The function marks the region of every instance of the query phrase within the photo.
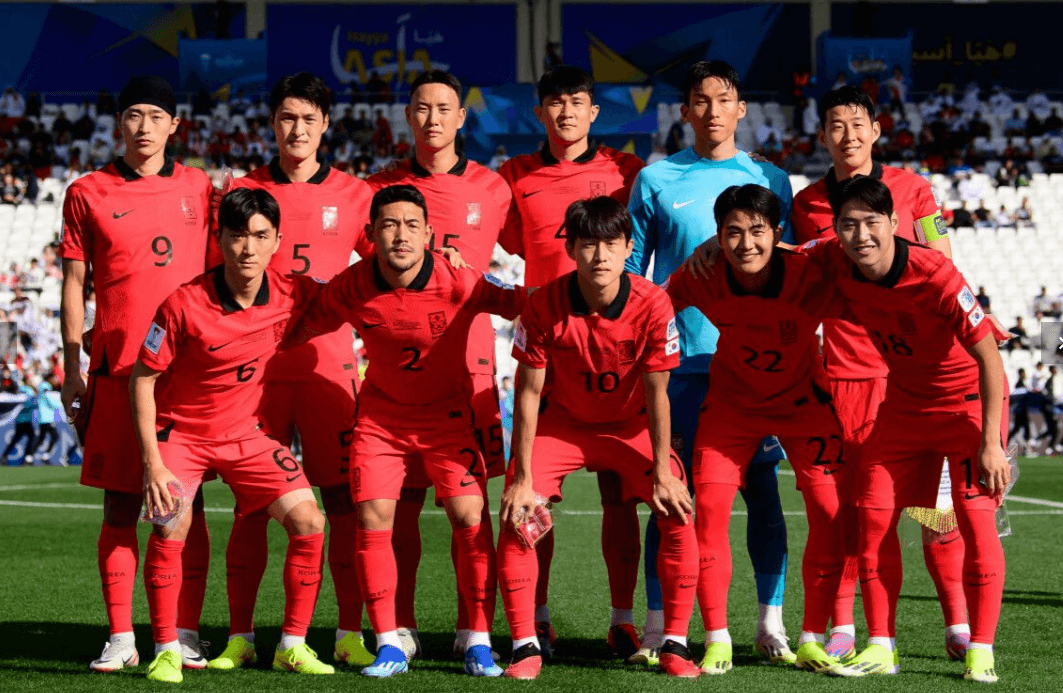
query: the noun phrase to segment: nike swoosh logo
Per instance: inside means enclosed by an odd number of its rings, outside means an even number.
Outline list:
[[[542,192],[542,190],[537,190],[529,192],[523,194],[523,198],[525,199],[532,196]]]
[[[286,479],[286,483],[290,483],[296,479],[297,479],[302,475],[301,473],[297,473]]]
[[[367,330],[376,328],[382,326],[387,323],[382,322],[370,325],[365,323],[363,323],[363,329]]]
[[[308,587],[318,585],[320,581],[312,581],[300,580],[300,584]]]
[[[833,230],[833,226],[825,226],[827,227],[820,228],[816,230],[817,235],[818,234],[822,234],[828,231],[829,231]]]
[[[672,208],[677,210],[689,205],[697,200],[692,199],[681,203],[679,202],[673,202]]]
[[[114,212],[112,213],[113,219],[119,219],[127,215],[133,211],[132,209],[122,213]]]
[[[774,443],[766,444],[762,445],[762,452],[766,453],[771,451],[780,447],[780,443],[776,442]]]
[[[461,488],[462,487],[466,487],[476,483],[478,481],[475,479],[471,479],[467,481],[463,479],[460,483]]]
[[[690,583],[688,584],[680,584],[679,587],[681,589],[688,589],[696,587],[696,583]]]
[[[232,341],[221,345],[214,345],[208,346],[208,352],[214,352],[229,345],[233,343]]]
[[[824,469],[823,472],[824,475],[832,475],[838,470],[836,469]]]
[[[980,497],[978,494],[973,495],[969,493],[965,493],[965,500],[972,500],[976,499]]]

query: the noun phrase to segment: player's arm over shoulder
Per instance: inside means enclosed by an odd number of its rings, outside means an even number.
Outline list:
[[[346,323],[353,323],[362,304],[358,294],[357,285],[360,272],[364,269],[366,262],[374,262],[374,259],[360,261],[345,269],[323,285],[313,277],[301,276],[291,277],[298,280],[300,314],[292,326],[281,348],[288,348],[305,342],[317,336],[334,332]],[[312,284],[318,284],[315,288]]]
[[[511,321],[523,312],[529,294],[524,286],[507,284],[495,276],[469,268],[452,269],[461,289],[459,301],[472,307],[475,312],[495,314]]]

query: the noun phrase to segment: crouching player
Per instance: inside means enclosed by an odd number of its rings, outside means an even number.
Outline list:
[[[356,567],[378,648],[376,661],[361,672],[367,676],[386,677],[408,670],[396,624],[397,565],[392,540],[396,508],[407,471],[423,468],[444,505],[453,529],[457,582],[469,616],[470,635],[465,655],[465,671],[477,676],[498,676],[503,672],[491,658],[489,617],[494,612],[497,584],[493,539],[490,523],[481,522],[486,490],[486,471],[472,427],[470,379],[466,359],[470,328],[478,313],[494,313],[512,320],[522,311],[526,293],[470,269],[457,270],[425,250],[432,234],[424,195],[411,185],[386,186],[372,197],[368,230],[376,252],[338,275],[328,285],[297,335],[299,339],[334,331],[349,322],[362,334],[370,364],[360,395],[351,453],[351,487],[358,514]]]
[[[709,388],[700,417],[714,424],[698,426],[693,468],[700,563],[698,597],[705,625],[707,650],[700,669],[707,674],[722,674],[732,668],[732,647],[727,625],[727,597],[733,571],[728,529],[734,498],[745,477],[746,468],[764,436],[776,435],[787,451],[806,505],[809,533],[803,559],[804,619],[795,666],[817,671],[839,663],[826,655],[822,643],[844,561],[840,541],[838,485],[846,470],[842,463],[840,430],[827,391],[815,333],[825,314],[838,314],[843,306],[823,268],[805,256],[775,247],[781,236],[781,202],[773,192],[755,184],[726,188],[715,201],[714,214],[726,263],[707,279],[699,279],[685,266],[671,276],[666,287],[676,311],[695,306],[721,331],[717,352],[710,366]]]
[[[606,196],[572,203],[565,216],[566,250],[578,269],[551,282],[532,295],[517,327],[513,355],[520,362],[515,410],[513,457],[500,507],[499,570],[504,605],[513,640],[513,658],[506,677],[531,680],[538,675],[542,661],[535,628],[535,587],[539,571],[535,550],[524,543],[514,528],[534,510],[536,495],[560,501],[565,476],[584,467],[593,472],[610,471],[620,475],[623,497],[647,502],[658,517],[662,538],[658,561],[664,596],[664,641],[659,664],[669,675],[693,678],[700,674],[685,644],[697,583],[697,544],[690,518],[691,502],[680,461],[670,450],[670,417],[667,390],[669,371],[679,364],[679,339],[667,294],[643,278],[624,272],[624,264],[632,251],[630,216],[620,203]],[[548,364],[554,373],[554,385],[540,417],[540,400]]]
[[[804,246],[805,251],[825,267],[844,295],[850,312],[864,326],[888,366],[886,394],[873,429],[860,454],[856,501],[860,526],[859,566],[870,644],[857,658],[831,671],[844,676],[896,673],[900,667],[895,642],[896,609],[902,581],[901,552],[896,530],[902,507],[935,507],[942,457],[948,458],[954,506],[964,543],[963,579],[971,626],[971,641],[966,653],[966,679],[984,682],[996,682],[992,645],[1001,608],[1006,563],[993,516],[1010,475],[1002,444],[1006,436],[1004,371],[996,343],[997,333],[954,264],[938,252],[894,236],[898,221],[889,187],[868,176],[848,180],[831,200],[837,238]]]
[[[182,497],[191,497],[207,472],[215,470],[232,489],[242,513],[266,512],[284,526],[290,537],[284,569],[286,599],[281,639],[272,664],[277,669],[312,674],[332,674],[334,668],[319,661],[305,641],[321,582],[324,519],[301,468],[288,449],[261,431],[254,417],[261,395],[262,366],[276,351],[292,319],[314,299],[322,286],[309,277],[286,277],[266,268],[280,243],[280,211],[275,199],[263,190],[240,189],[224,197],[219,208],[219,243],[225,262],[181,287],[162,302],[141,349],[130,382],[133,415],[144,467],[144,499],[148,516],[166,516],[179,501],[172,496],[174,481],[183,487]],[[185,511],[174,524],[156,526],[149,540],[144,577],[157,655],[147,671],[149,680],[180,683],[182,663],[176,625],[183,548],[192,516]]]

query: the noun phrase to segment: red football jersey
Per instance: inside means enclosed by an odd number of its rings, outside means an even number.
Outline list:
[[[679,365],[679,341],[674,312],[667,294],[651,282],[634,274],[622,273],[620,290],[613,302],[600,314],[592,314],[578,284],[577,274],[573,272],[550,282],[531,295],[526,309],[517,323],[512,356],[527,366],[543,369],[549,365],[553,374],[548,407],[559,407],[571,421],[589,424],[619,424],[629,422],[647,407],[642,374],[671,370]]]
[[[563,222],[568,206],[576,200],[605,195],[615,198],[626,207],[633,182],[644,164],[637,156],[605,147],[592,146],[582,155],[573,161],[558,161],[545,145],[539,152],[510,158],[499,168],[499,173],[511,186],[515,204],[500,239],[503,248],[525,258],[525,285],[531,287],[537,287],[575,270],[575,264],[565,252]]]
[[[275,353],[289,327],[320,292],[323,285],[309,277],[284,276],[268,268],[252,306],[245,309],[237,303],[224,279],[224,268],[219,266],[183,285],[169,296],[159,308],[139,351],[139,358],[149,369],[164,372],[156,386],[157,426],[161,435],[175,434],[195,442],[216,442],[240,440],[255,435],[258,424],[255,413],[260,401],[264,366]]]
[[[921,411],[962,411],[965,403],[979,397],[979,373],[977,364],[967,350],[993,331],[990,323],[965,280],[949,259],[939,252],[898,238],[894,262],[887,276],[877,283],[865,279],[845,254],[836,238],[801,248],[823,266],[845,298],[849,311],[866,330],[888,367],[886,400],[903,407]]]
[[[430,248],[454,247],[459,251],[466,262],[481,272],[487,271],[494,249],[512,204],[512,196],[507,185],[498,174],[462,156],[454,167],[445,174],[431,174],[413,158],[403,160],[394,167],[371,176],[367,181],[374,192],[388,186],[402,184],[413,185],[424,195],[428,210],[428,223],[433,229]],[[470,373],[495,374],[494,330],[489,316],[485,314],[474,321],[467,359]],[[366,253],[358,252],[365,258],[371,253]]]
[[[512,320],[523,310],[526,294],[524,288],[504,285],[498,280],[470,269],[458,270],[427,252],[423,267],[409,288],[393,289],[384,279],[375,256],[359,262],[331,280],[313,309],[308,314],[300,334],[330,332],[343,323],[351,323],[363,338],[369,362],[366,379],[359,396],[359,417],[367,415],[397,423],[446,418],[453,407],[468,409],[471,395],[469,371],[462,366],[470,338],[470,329],[476,315],[490,312]]]
[[[269,265],[280,272],[330,279],[349,266],[352,251],[365,235],[364,227],[369,214],[372,191],[365,182],[322,163],[315,175],[305,182],[291,182],[275,157],[270,164],[234,181],[234,188],[243,187],[265,189],[277,200],[281,213],[281,246]],[[270,381],[301,382],[320,374],[333,381],[357,379],[357,368],[353,348],[354,339],[349,329],[341,329],[334,333],[318,337],[307,344],[280,353],[270,362],[266,376]]]
[[[701,311],[720,331],[717,350],[710,364],[708,399],[726,402],[729,406],[760,416],[784,415],[815,397],[829,397],[819,352],[816,331],[825,316],[842,314],[844,307],[833,284],[818,263],[798,253],[776,248],[771,260],[771,279],[762,294],[750,294],[739,284],[729,263],[724,262],[722,267],[707,279],[698,279],[685,269],[679,269],[669,279],[666,288],[676,311],[692,306]]]
[[[941,219],[940,209],[929,182],[912,172],[875,163],[870,176],[880,180],[890,188],[898,218],[897,236],[920,243],[925,242],[925,235],[920,230],[927,223],[943,232],[945,224],[937,225],[937,220]],[[886,376],[886,367],[866,331],[860,326],[846,320],[827,320],[824,324],[824,354],[828,376],[837,379],[868,379]],[[840,187],[832,168],[824,178],[794,195],[792,223],[797,244],[803,244],[815,239],[834,237],[833,216],[829,198]]]
[[[131,373],[144,335],[158,306],[178,287],[204,271],[209,240],[208,231],[211,183],[203,171],[178,164],[168,159],[158,175],[141,177],[120,158],[113,163],[74,182],[67,191],[64,204],[64,229],[59,253],[64,259],[84,261],[91,269],[97,309],[89,367],[90,372],[126,377]]]

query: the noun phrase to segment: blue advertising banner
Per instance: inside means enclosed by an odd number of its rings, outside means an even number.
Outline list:
[[[787,87],[789,74],[810,56],[809,25],[809,5],[788,3],[736,4],[685,4],[615,5],[566,3],[562,9],[563,29],[562,40],[564,61],[592,71],[597,81],[620,83],[666,83],[678,86],[687,68],[698,60],[723,59],[732,64],[742,77],[745,89],[779,92]]]
[[[403,94],[419,73],[429,69],[444,69],[457,76],[464,84],[493,85],[510,83],[516,81],[515,6],[490,4],[421,6],[405,5],[272,5],[268,6],[268,72],[271,83],[290,73],[306,70],[323,76],[337,92],[363,91],[374,76],[384,81],[393,94]]]
[[[247,94],[267,91],[266,40],[228,40],[207,39],[195,40],[187,39],[179,41],[180,90],[192,92],[205,88],[212,93],[221,92],[224,96],[242,89]]]
[[[894,67],[899,66],[905,75],[911,75],[912,53],[912,37],[911,33],[899,38],[855,38],[835,36],[825,31],[818,39],[817,55],[819,62],[817,73],[821,76],[820,83],[824,86],[829,85],[839,73],[844,73],[850,84],[858,84],[868,77],[883,81],[892,75]]]

